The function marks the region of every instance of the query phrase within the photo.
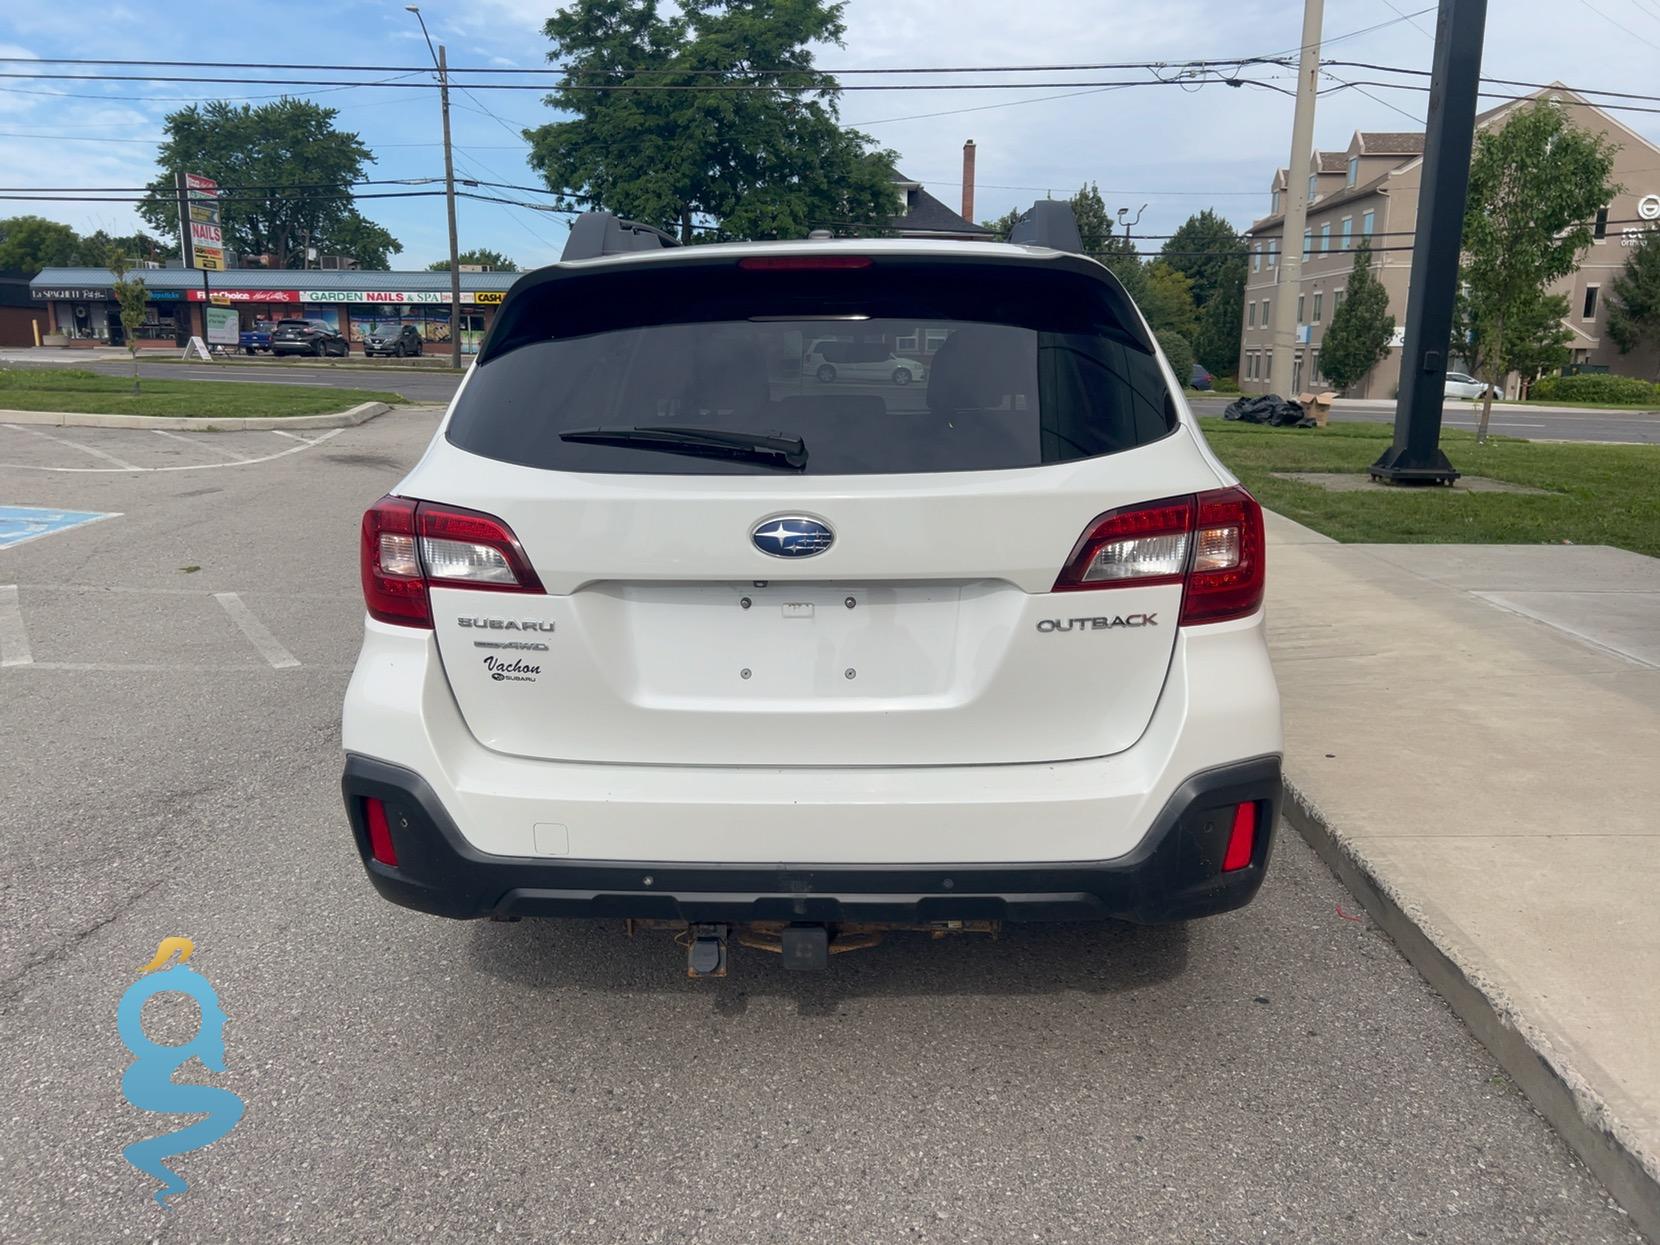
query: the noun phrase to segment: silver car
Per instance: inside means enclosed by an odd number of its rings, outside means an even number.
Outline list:
[[[1478,399],[1484,396],[1490,387],[1487,383],[1467,374],[1458,372],[1448,372],[1445,381],[1444,393],[1447,398]]]

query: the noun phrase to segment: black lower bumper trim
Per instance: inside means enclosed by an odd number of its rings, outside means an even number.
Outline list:
[[[1156,922],[1210,915],[1243,906],[1253,898],[1265,875],[1281,802],[1280,758],[1250,760],[1194,774],[1173,794],[1137,848],[1126,856],[1099,862],[907,865],[707,864],[554,860],[484,854],[466,843],[428,783],[409,769],[349,754],[341,784],[353,835],[371,881],[384,898],[408,907],[451,918],[498,916],[634,917],[704,922],[919,923],[956,920],[1057,921],[1104,919]],[[1235,808],[1246,801],[1258,805],[1255,847],[1249,865],[1223,874],[1221,867]],[[398,863],[394,868],[372,858],[363,800],[383,801]]]

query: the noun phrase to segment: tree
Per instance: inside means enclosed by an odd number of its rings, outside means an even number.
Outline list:
[[[1079,227],[1086,254],[1100,262],[1115,274],[1132,299],[1140,305],[1146,292],[1146,270],[1132,241],[1116,232],[1114,220],[1107,210],[1096,183],[1087,183],[1069,200]]]
[[[165,242],[141,231],[132,235],[113,236],[101,229],[80,239],[76,262],[85,266],[108,267],[117,256],[127,263],[149,261],[159,262],[178,256],[177,242]]]
[[[1146,287],[1139,300],[1143,312],[1155,333],[1178,332],[1190,342],[1197,333],[1198,321],[1189,278],[1172,268],[1161,259],[1146,265]]]
[[[19,216],[0,221],[0,270],[22,271],[33,275],[47,267],[69,266],[78,263],[81,240],[71,227],[36,216]]]
[[[1244,279],[1242,270],[1239,279],[1231,288],[1218,291],[1199,313],[1199,327],[1193,343],[1197,360],[1218,376],[1233,376],[1237,374],[1244,306]]]
[[[390,252],[400,248],[391,234],[363,218],[352,205],[349,187],[362,179],[374,157],[357,135],[335,128],[336,111],[304,100],[284,98],[255,106],[216,100],[171,113],[163,124],[167,135],[157,158],[163,172],[152,182],[138,212],[154,229],[166,235],[177,228],[176,172],[199,173],[220,183],[222,227],[226,248],[239,253],[272,255],[275,268],[302,267],[307,244],[324,253],[345,254],[369,266],[384,267]]]
[[[1660,232],[1650,230],[1642,234],[1638,246],[1621,273],[1615,277],[1610,286],[1608,331],[1623,355],[1647,343],[1660,348]]]
[[[1504,375],[1537,357],[1540,341],[1516,330],[1525,321],[1537,324],[1546,285],[1574,270],[1579,254],[1593,242],[1590,221],[1620,188],[1610,181],[1615,149],[1603,138],[1573,127],[1561,106],[1541,99],[1520,109],[1501,129],[1479,132],[1472,157],[1464,231],[1464,258],[1461,275],[1464,292],[1464,319],[1476,368],[1494,390],[1502,385]],[[1492,404],[1492,390],[1484,397],[1477,433],[1478,444],[1485,442]]]
[[[503,272],[519,272],[517,264],[504,254],[485,248],[475,248],[458,253],[458,263],[463,266],[470,265],[478,265],[492,271]],[[428,271],[445,272],[449,270],[449,259],[441,259],[428,265]]]
[[[118,253],[108,256],[108,264],[115,278],[112,287],[119,311],[119,318],[124,330],[124,337],[133,363],[133,392],[135,396],[141,392],[137,358],[138,354],[137,331],[145,322],[147,315],[147,291],[142,278],[127,278],[126,258]]]
[[[548,59],[566,65],[563,82],[545,101],[571,118],[525,131],[532,148],[530,162],[566,208],[575,205],[610,211],[677,233],[688,244],[701,231],[717,239],[803,237],[814,227],[870,232],[882,229],[900,208],[891,152],[873,148],[870,136],[841,128],[836,79],[814,68],[812,45],[842,44],[842,5],[821,0],[690,0],[662,8],[653,0],[573,0],[547,21],[543,32],[554,43]],[[805,90],[692,91],[727,78]],[[607,84],[627,85],[627,90],[592,90]]]
[[[1188,218],[1165,242],[1160,257],[1170,267],[1190,278],[1193,301],[1202,311],[1220,293],[1231,292],[1236,283],[1242,287],[1246,263],[1245,243],[1240,234],[1223,218],[1208,208]]]
[[[1188,339],[1182,334],[1170,330],[1155,333],[1159,344],[1164,352],[1176,377],[1178,385],[1185,388],[1189,384],[1195,359],[1194,351]]]
[[[312,241],[321,254],[336,254],[352,259],[362,268],[372,270],[383,270],[389,267],[391,254],[401,248],[398,240],[385,229],[351,209],[341,220],[330,226],[322,242]]]
[[[1007,241],[1012,230],[1023,212],[1021,208],[1012,208],[1002,216],[992,220],[987,220],[980,222],[983,227],[990,230],[995,234],[998,241]]]
[[[1373,271],[1370,240],[1363,236],[1354,254],[1353,265],[1341,304],[1335,309],[1323,339],[1320,354],[1320,370],[1338,389],[1343,390],[1361,382],[1376,364],[1387,355],[1395,326],[1394,318],[1388,311],[1388,293]]]

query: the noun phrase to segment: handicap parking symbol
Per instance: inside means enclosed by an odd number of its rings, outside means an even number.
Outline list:
[[[0,551],[40,537],[57,533],[100,520],[120,516],[110,513],[70,511],[48,508],[9,506],[0,505]]]

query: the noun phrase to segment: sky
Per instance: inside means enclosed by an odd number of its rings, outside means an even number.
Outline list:
[[[961,148],[969,137],[977,144],[976,218],[990,219],[1044,196],[1067,197],[1086,181],[1098,182],[1109,210],[1143,208],[1137,234],[1167,234],[1192,213],[1209,206],[1241,228],[1267,212],[1269,179],[1288,157],[1293,100],[1269,88],[1186,83],[1087,90],[1079,87],[945,91],[859,90],[842,95],[841,118],[899,153],[899,169],[955,208],[960,205]],[[821,49],[818,63],[830,69],[1177,61],[1286,53],[1301,43],[1301,6],[1279,0],[944,0],[928,5],[847,0],[845,46]],[[420,28],[399,0],[231,0],[195,9],[190,22],[171,22],[152,3],[38,4],[9,0],[0,6],[0,58],[91,57],[419,66],[429,61]],[[0,164],[7,187],[138,186],[155,176],[154,155],[164,116],[192,99],[276,94],[277,86],[214,88],[148,81],[85,83],[0,78]],[[1489,0],[1483,73],[1490,76],[1660,95],[1660,0]],[[377,157],[373,178],[442,177],[437,93],[385,87],[291,89],[341,111],[336,124],[359,134]],[[549,49],[540,27],[557,6],[544,0],[424,0],[422,15],[453,66],[537,66]],[[452,95],[457,175],[534,186],[519,130],[557,118],[536,91],[477,91]],[[1327,57],[1420,69],[1430,67],[1435,17],[1428,0],[1328,0],[1323,21]],[[461,200],[460,246],[500,250],[527,268],[556,260],[567,229],[563,218],[535,211]],[[1421,129],[1427,97],[1421,93],[1363,87],[1322,96],[1314,130],[1319,148],[1341,149],[1353,131]],[[395,268],[422,268],[448,251],[442,198],[366,201],[359,208],[401,240]],[[129,233],[141,224],[125,205],[0,203],[0,216],[31,212],[90,230]],[[1151,72],[1010,73],[1003,78],[1047,83],[1154,78]],[[992,74],[943,78],[848,76],[846,85],[988,80]],[[1660,113],[1619,113],[1621,121],[1660,144]],[[1292,90],[1293,69],[1255,65],[1248,75]],[[49,68],[13,62],[0,71],[32,74]],[[1361,69],[1333,68],[1343,79],[1378,76]]]

